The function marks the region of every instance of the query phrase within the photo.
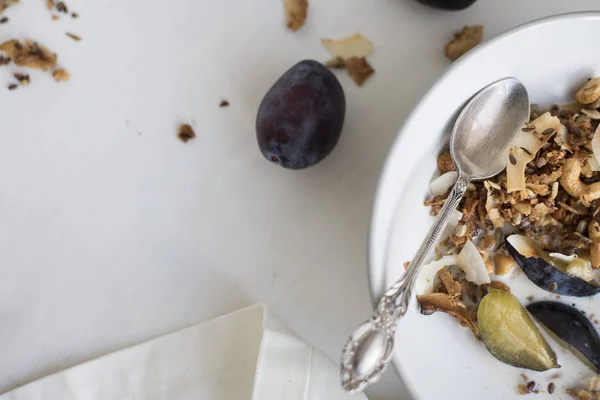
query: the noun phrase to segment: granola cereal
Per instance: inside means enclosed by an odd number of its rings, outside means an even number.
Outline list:
[[[454,38],[445,45],[444,53],[450,60],[454,61],[480,43],[483,38],[483,25],[476,25],[474,26],[465,26],[458,32],[454,33]]]
[[[185,143],[192,139],[196,137],[195,133],[192,127],[188,124],[181,124],[179,128],[178,135],[177,135],[180,140]]]
[[[57,56],[46,48],[34,41],[28,39],[23,43],[18,40],[10,40],[0,44],[0,51],[3,51],[16,65],[36,69],[40,69],[46,71],[55,68],[57,61]]]
[[[53,71],[52,75],[55,80],[59,82],[61,82],[68,81],[70,78],[70,74],[67,70],[63,69],[58,69],[54,71]]]
[[[307,16],[308,4],[308,0],[284,0],[284,5],[286,14],[287,22],[287,26],[290,30],[295,31],[301,28],[304,24],[306,20]]]

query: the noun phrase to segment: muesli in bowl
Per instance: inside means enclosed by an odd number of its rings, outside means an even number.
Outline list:
[[[530,121],[526,122],[510,150],[505,171],[488,180],[470,183],[468,191],[455,212],[446,236],[437,247],[435,261],[424,266],[418,280],[416,291],[422,314],[431,314],[438,311],[450,314],[471,330],[475,339],[482,341],[490,353],[500,361],[516,367],[538,371],[545,371],[560,367],[556,354],[546,338],[566,347],[596,373],[600,372],[600,342],[593,315],[586,315],[563,300],[569,297],[590,297],[600,293],[600,110],[600,78],[592,78],[576,92],[573,103],[545,109],[532,105]],[[438,156],[439,176],[430,183],[431,198],[425,204],[434,216],[439,212],[457,175],[448,150]],[[554,296],[552,300],[531,302],[524,307],[511,292],[509,276],[523,272],[530,282]]]

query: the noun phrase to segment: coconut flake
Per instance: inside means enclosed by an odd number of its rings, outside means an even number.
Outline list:
[[[553,135],[550,133],[539,139],[531,132],[526,132],[520,131],[513,141],[507,162],[507,191],[510,193],[526,189],[525,174],[526,165],[533,160],[540,149]],[[556,116],[552,116],[548,111],[529,124],[539,134],[551,128],[555,134],[560,128],[560,121]]]
[[[457,265],[457,256],[453,255],[448,255],[437,260],[424,265],[423,265],[415,283],[415,290],[418,295],[428,294],[433,292],[433,286],[437,272],[446,266],[450,266]]]
[[[492,192],[492,188],[497,190],[501,190],[500,186],[490,181],[485,181],[484,185],[487,191],[487,197],[485,207],[489,217],[495,228],[503,228],[504,222],[499,212],[498,206],[498,202],[494,198]]]
[[[328,51],[334,58],[337,57],[347,60],[353,57],[361,58],[366,57],[373,51],[374,46],[369,40],[359,33],[342,39],[330,39],[322,38],[321,41]]]
[[[561,262],[568,263],[578,258],[579,257],[575,254],[571,255],[567,255],[560,253],[549,253],[548,256],[553,259]]]
[[[581,112],[583,113],[592,119],[596,119],[596,120],[600,119],[600,112],[597,110],[582,109]]]
[[[596,162],[596,164],[600,164],[600,124],[599,124],[595,131],[594,136],[591,142],[592,149],[594,158],[595,158]],[[590,167],[592,167],[593,168],[591,163],[590,162]]]
[[[560,128],[559,128],[555,137],[554,138],[555,143],[557,143],[561,148],[570,152],[572,152],[572,150],[569,144],[568,143],[568,130],[566,126],[561,124]]]
[[[465,244],[462,250],[457,257],[457,263],[465,273],[465,276],[467,280],[478,285],[491,282],[485,263],[481,255],[472,241],[468,240]]]
[[[440,196],[446,194],[450,189],[456,182],[458,175],[457,171],[449,171],[434,179],[429,185],[429,189],[431,193],[435,196]]]

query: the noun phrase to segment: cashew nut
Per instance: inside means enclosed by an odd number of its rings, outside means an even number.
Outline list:
[[[588,228],[589,238],[591,239],[592,243],[590,247],[591,255],[591,260],[592,268],[596,269],[600,268],[600,223],[596,221],[589,222]]]
[[[576,101],[581,104],[589,104],[594,102],[600,98],[600,78],[594,78],[589,80],[588,80],[584,86],[578,90],[575,96]]]
[[[563,173],[559,180],[560,183],[567,193],[573,197],[580,199],[584,205],[589,205],[590,202],[594,200],[600,199],[600,181],[589,185],[581,182],[580,177],[582,171],[582,167],[580,161],[574,158],[568,158],[563,168]]]

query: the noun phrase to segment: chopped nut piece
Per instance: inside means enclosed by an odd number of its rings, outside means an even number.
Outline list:
[[[30,82],[30,76],[27,74],[14,73],[13,75],[19,82],[22,86],[25,86],[29,84]]]
[[[373,68],[369,65],[365,58],[352,57],[347,60],[347,69],[349,74],[358,86],[362,86],[367,79],[375,72]]]
[[[196,137],[195,133],[192,127],[188,124],[181,124],[179,128],[178,138],[184,143]]]
[[[517,265],[514,259],[510,256],[505,254],[496,253],[493,258],[495,269],[495,274],[500,276],[508,274],[511,270],[517,266]]]
[[[287,20],[287,26],[290,30],[295,31],[301,28],[304,24],[307,18],[308,0],[284,0],[284,4]]]
[[[67,81],[70,79],[70,74],[67,70],[63,69],[57,69],[59,70],[55,70],[52,74],[53,78],[58,82]]]
[[[346,62],[343,58],[338,56],[326,62],[325,61],[325,66],[332,69],[341,69],[346,68]]]
[[[66,32],[66,35],[76,41],[80,41],[83,39],[79,36],[71,33]]]
[[[219,105],[219,107],[227,107],[231,104],[226,100],[222,100]]]
[[[447,43],[444,49],[444,53],[450,60],[454,61],[480,43],[483,37],[483,25],[476,25],[474,26],[464,26],[461,31],[454,34],[454,39]]]
[[[456,171],[456,167],[454,165],[449,151],[445,151],[439,155],[437,161],[437,166],[441,173],[445,173],[451,171]]]
[[[578,103],[583,104],[589,104],[594,102],[600,98],[600,78],[594,78],[587,81],[583,87],[579,89],[575,95],[575,99]]]
[[[45,71],[55,68],[57,61],[57,56],[46,48],[31,40],[26,40],[24,44],[16,40],[10,40],[0,44],[0,50],[6,53],[8,57],[14,61],[16,65],[36,69],[41,69]]]

